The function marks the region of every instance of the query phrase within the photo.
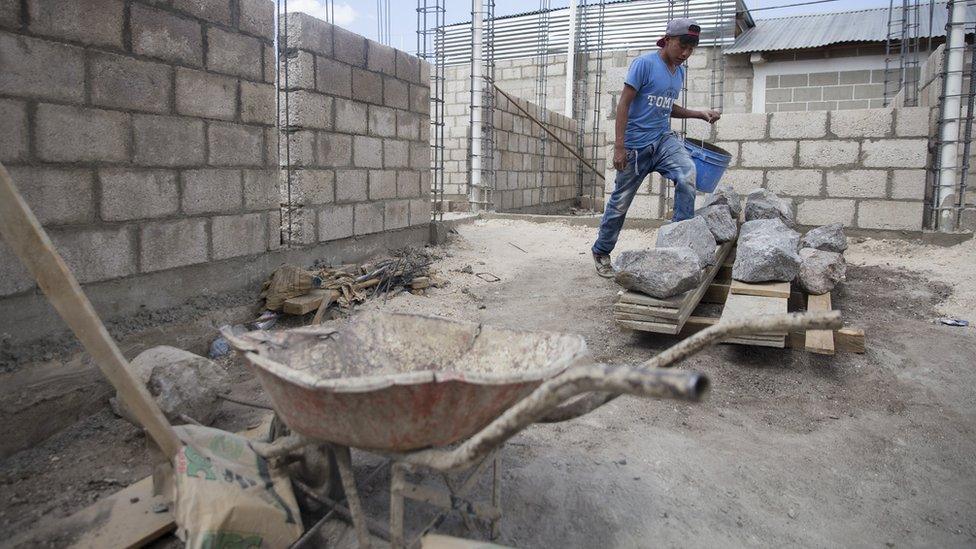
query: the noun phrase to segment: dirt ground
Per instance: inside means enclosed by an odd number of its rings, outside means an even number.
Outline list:
[[[834,292],[834,306],[843,310],[846,323],[866,330],[867,354],[826,357],[795,351],[736,346],[717,346],[679,365],[708,374],[713,390],[701,404],[624,397],[574,422],[530,427],[501,449],[503,518],[499,543],[521,547],[774,546],[915,546],[970,547],[976,544],[976,371],[976,329],[944,326],[936,321],[946,314],[972,320],[974,292],[968,284],[976,268],[976,244],[972,241],[949,248],[871,239],[856,242],[849,251],[848,281]],[[594,274],[588,251],[594,229],[496,219],[461,225],[450,243],[433,251],[443,257],[434,265],[451,283],[421,296],[408,294],[370,302],[362,308],[427,313],[518,328],[583,334],[597,361],[635,365],[674,343],[674,338],[619,330],[611,321],[610,303],[618,287]],[[139,431],[105,411],[0,464],[0,528],[12,535],[77,510],[147,475],[145,443]],[[384,471],[361,487],[370,515],[386,520],[388,474]],[[225,403],[218,427],[239,430],[257,421],[260,411]],[[236,375],[236,394],[261,399],[260,386],[239,364],[223,361]],[[651,246],[654,231],[624,230],[617,250]],[[433,515],[417,503],[408,503],[407,528],[415,531]],[[377,464],[375,458],[358,453],[354,456],[360,477]],[[352,536],[330,527],[331,542],[349,543]],[[464,534],[456,521],[447,521],[441,531]]]

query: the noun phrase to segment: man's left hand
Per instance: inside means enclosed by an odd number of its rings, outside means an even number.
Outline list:
[[[700,112],[702,119],[711,124],[715,123],[717,121],[721,118],[721,113],[715,110],[705,110]]]

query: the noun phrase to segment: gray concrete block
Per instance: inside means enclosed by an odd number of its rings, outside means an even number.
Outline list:
[[[367,203],[354,204],[354,234],[357,235],[369,234],[384,231],[384,226],[383,216],[384,214],[384,205],[381,203]]]
[[[98,171],[101,191],[99,209],[102,220],[109,221],[124,221],[165,217],[179,212],[179,188],[176,172],[164,170],[134,170],[123,168],[105,168]]]
[[[429,223],[431,219],[431,204],[430,200],[423,198],[418,199],[413,199],[409,200],[410,208],[410,226],[425,224]]]
[[[892,128],[892,109],[862,109],[858,110],[835,111],[830,113],[830,130],[839,137],[846,138],[881,137],[887,136]]]
[[[793,75],[780,75],[780,87],[800,87],[809,85],[808,74],[797,74]]]
[[[352,86],[355,91],[355,100],[379,105],[383,103],[383,77],[381,74],[357,68],[352,68]]]
[[[216,169],[202,169],[198,170],[187,170],[182,173],[182,209],[184,213],[191,215],[205,213],[229,212],[239,210],[243,205],[242,188],[242,173],[238,170]]]
[[[335,201],[335,173],[331,170],[302,169],[293,171],[291,183],[291,204],[316,205],[332,203]]]
[[[343,97],[352,97],[352,68],[350,65],[331,59],[324,57],[316,57],[316,71],[317,89],[322,92],[332,95]]]
[[[871,70],[857,70],[855,71],[842,71],[839,75],[839,84],[856,84],[869,83],[871,80]]]
[[[405,82],[392,77],[384,77],[383,82],[384,104],[389,107],[407,110],[410,108],[410,104],[409,85]]]
[[[890,197],[896,199],[923,200],[925,193],[926,179],[927,175],[926,171],[921,169],[914,170],[893,170],[892,182],[891,186]]]
[[[311,90],[315,89],[316,83],[316,75],[315,56],[307,51],[299,51],[281,59],[279,88],[283,90],[288,90],[307,89]]]
[[[383,139],[383,167],[388,168],[406,168],[411,166],[410,161],[410,142],[393,139]],[[359,143],[357,142],[356,146],[357,157],[359,153]]]
[[[425,85],[410,84],[409,89],[409,106],[410,110],[422,115],[429,115],[430,103],[430,94],[429,87]]]
[[[831,167],[854,164],[858,161],[859,153],[859,142],[852,140],[847,141],[841,140],[830,140],[814,141],[800,140],[799,145],[799,162],[801,166],[820,167]]]
[[[366,38],[338,26],[333,26],[334,50],[334,55],[335,59],[354,66],[362,68],[366,66]]]
[[[146,115],[133,115],[134,159],[136,164],[152,166],[193,166],[205,164],[204,152],[205,148],[204,121],[185,117]]]
[[[291,127],[296,127],[320,129],[333,129],[332,108],[333,98],[319,93],[302,90],[291,93],[288,102],[288,119],[281,121]]]
[[[397,123],[398,111],[385,107],[370,105],[368,109],[368,131],[369,135],[377,137],[395,137],[397,134]]]
[[[275,110],[277,106],[276,90],[272,84],[241,81],[240,86],[241,118],[243,122],[270,125],[275,125]]]
[[[396,113],[396,136],[404,139],[415,140],[420,140],[429,141],[421,137],[421,123],[423,119],[418,114],[407,111],[398,110]]]
[[[797,210],[797,222],[802,225],[824,225],[832,223],[839,223],[845,226],[853,226],[855,211],[855,201],[848,199],[806,199],[799,203]]]
[[[346,169],[336,171],[335,198],[337,202],[354,202],[363,201],[368,199],[368,174],[367,170]]]
[[[715,129],[718,140],[726,141],[749,140],[756,140],[765,138],[768,115],[765,113],[750,113],[746,114],[725,114],[720,121],[715,124]]]
[[[279,161],[282,166],[312,166],[316,165],[316,159],[315,155],[316,147],[316,139],[315,132],[311,130],[300,130],[302,131],[286,132],[282,133],[278,142],[279,150]]]
[[[37,154],[43,161],[72,162],[97,161],[120,162],[128,160],[129,115],[122,112],[48,104],[39,104],[36,111],[35,130],[35,145]]]
[[[422,195],[421,180],[421,172],[401,170],[397,172],[396,189],[396,196],[400,198],[416,198]]]
[[[409,153],[409,166],[414,169],[419,170],[426,170],[430,169],[431,163],[430,152],[431,154],[430,145],[425,142],[411,142],[409,145],[410,148]]]
[[[185,115],[228,120],[235,120],[238,110],[237,100],[238,82],[236,78],[202,71],[176,67],[176,113]]]
[[[201,25],[195,21],[179,17],[167,12],[139,4],[133,4],[130,11],[130,20],[132,47],[134,53],[181,63],[196,67],[203,66],[203,39]]]
[[[268,248],[267,220],[264,213],[251,213],[242,215],[226,216],[217,216],[212,219],[212,254],[214,260],[265,253]]]
[[[397,197],[397,172],[392,170],[369,170],[369,185],[368,200],[381,200],[395,198]]]
[[[907,202],[884,200],[864,200],[859,202],[857,224],[858,228],[873,229],[900,230],[919,231],[923,229],[922,223],[924,202]]]
[[[26,102],[10,99],[0,99],[0,162],[9,162],[27,159],[28,153],[28,127],[27,106]]]
[[[335,129],[338,131],[362,135],[367,132],[368,124],[368,105],[352,100],[336,98],[335,101]]]
[[[259,170],[243,170],[243,196],[244,208],[251,211],[258,210],[269,210],[278,208],[278,183],[275,169],[263,169]]]
[[[65,39],[88,44],[121,48],[123,44],[123,22],[124,2],[120,0],[29,0],[27,4],[28,10],[30,32],[59,39]]]
[[[3,76],[0,80],[0,93],[44,99],[50,99],[81,102],[84,98],[84,82],[85,74],[83,50],[77,47],[61,45],[25,36],[0,33],[0,72]],[[51,70],[55,66],[59,70]]]
[[[231,22],[231,4],[230,0],[172,0],[172,4],[174,8],[188,15],[209,21],[229,25]]]
[[[90,58],[91,90],[92,103],[99,106],[112,107],[130,110],[164,113],[169,111],[173,91],[171,81],[172,70],[170,66],[112,54],[93,52]]]
[[[367,68],[371,71],[385,74],[391,76],[396,76],[396,64],[397,50],[388,46],[375,42],[371,40],[367,40]]]
[[[277,67],[275,50],[273,46],[268,44],[263,44],[262,49],[264,77],[264,83],[275,83],[277,77],[276,73]]]
[[[229,123],[210,122],[208,126],[208,144],[209,148],[208,163],[215,166],[261,166],[265,163],[263,159],[264,149],[264,129],[260,127]]]
[[[397,78],[413,83],[421,84],[420,75],[420,60],[416,57],[410,55],[397,49],[396,54],[396,74]]]
[[[268,249],[273,251],[281,248],[283,239],[282,237],[281,214],[279,210],[266,213],[268,230]]]
[[[8,168],[11,177],[18,189],[41,223],[45,225],[54,225],[90,222],[94,216],[94,188],[92,171],[87,169],[69,169],[23,167]]]
[[[327,241],[340,239],[349,237],[353,235],[353,219],[354,205],[333,205],[320,208],[318,216],[319,235],[318,236],[320,241]]]
[[[296,207],[288,211],[283,211],[282,220],[283,225],[282,230],[282,242],[288,245],[299,247],[308,245],[313,243],[317,240],[316,218],[317,216],[314,208]]]
[[[240,29],[245,32],[256,35],[268,41],[273,41],[275,37],[274,18],[275,20],[275,3],[269,0],[239,0],[240,20]],[[293,16],[289,13],[289,21]]]
[[[778,194],[793,196],[821,196],[823,186],[823,173],[819,170],[808,170],[792,169],[790,170],[771,170],[767,172],[767,188]]]
[[[33,288],[35,284],[31,274],[9,247],[0,238],[0,296],[5,296],[19,293]]]
[[[385,230],[392,230],[402,228],[409,225],[409,200],[390,200],[383,203],[384,209]]]
[[[131,227],[101,229],[80,229],[76,228],[47,231],[55,247],[80,283],[85,283],[122,277],[136,273],[136,253],[134,233]]]
[[[866,140],[862,142],[862,162],[865,167],[888,168],[923,168],[927,166],[928,158],[927,139],[884,139],[880,140]]]
[[[769,129],[770,137],[774,139],[791,139],[795,138],[808,139],[825,137],[827,133],[827,112],[780,113],[771,114]]]
[[[742,156],[741,165],[745,167],[792,167],[796,156],[796,141],[778,141],[776,142],[746,142],[742,144]]]
[[[934,129],[930,130],[931,126],[932,115],[934,110],[928,107],[904,107],[896,110],[895,132],[898,137],[919,137],[928,136]]]
[[[843,170],[845,171],[828,172],[826,178],[827,195],[831,197],[868,197],[885,198],[888,175],[886,170]]]
[[[353,137],[348,135],[324,132],[319,132],[317,136],[317,165],[324,167],[341,167],[350,166],[353,162]]]
[[[15,29],[20,27],[21,21],[21,4],[20,0],[0,0],[0,27],[12,28]],[[0,285],[0,295],[3,295],[3,289]]]
[[[287,28],[282,20],[280,23],[282,35],[287,31],[288,47],[306,50],[322,55],[331,57],[333,53],[333,42],[332,37],[333,25],[304,13],[288,13]]]
[[[869,99],[882,98],[884,95],[884,88],[883,84],[859,84],[854,86],[854,92],[853,99]]]
[[[207,30],[208,47],[207,52],[207,68],[213,71],[240,76],[257,81],[263,80],[262,51],[262,44],[258,39],[236,33],[226,31],[210,26]]]
[[[149,272],[206,262],[208,258],[208,247],[207,220],[202,218],[193,218],[174,221],[148,223],[140,228],[140,272]]]

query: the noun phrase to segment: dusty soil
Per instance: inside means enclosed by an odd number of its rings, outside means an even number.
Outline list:
[[[503,446],[501,543],[518,547],[771,546],[920,546],[960,547],[976,545],[976,414],[975,329],[948,327],[934,322],[939,316],[972,314],[964,305],[974,262],[957,261],[958,274],[942,271],[953,267],[917,260],[921,257],[972,257],[972,243],[931,250],[913,243],[865,241],[851,247],[849,281],[834,293],[834,304],[843,310],[846,322],[867,331],[867,354],[826,357],[796,351],[734,346],[714,347],[680,366],[709,374],[713,390],[701,404],[621,398],[587,416],[568,423],[533,426]],[[674,338],[621,331],[611,322],[609,305],[618,288],[594,274],[588,251],[595,230],[508,220],[490,220],[459,226],[459,236],[438,251],[444,258],[435,265],[451,282],[420,297],[409,294],[370,302],[363,308],[421,312],[515,328],[568,332],[583,335],[597,360],[634,365],[674,343]],[[106,412],[83,422],[41,445],[0,462],[0,526],[10,535],[71,512],[147,474],[143,436]],[[386,519],[388,474],[384,471],[361,487],[370,515]],[[244,428],[257,412],[226,403],[220,427]],[[261,399],[260,388],[237,364],[227,364],[238,375],[234,393]],[[652,245],[654,232],[626,230],[618,250]],[[408,529],[418,530],[433,513],[409,502]],[[356,468],[362,477],[376,465],[376,458],[356,453]],[[352,536],[330,527],[324,531],[348,544]],[[441,531],[463,533],[453,519]]]

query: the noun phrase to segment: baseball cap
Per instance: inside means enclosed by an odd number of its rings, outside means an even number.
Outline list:
[[[696,46],[699,39],[701,28],[693,19],[687,18],[677,18],[668,23],[665,36],[657,41],[657,47],[665,47],[665,37],[674,37],[687,36],[693,39]]]

